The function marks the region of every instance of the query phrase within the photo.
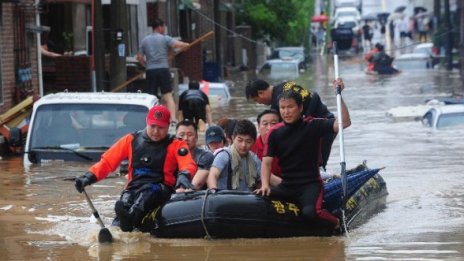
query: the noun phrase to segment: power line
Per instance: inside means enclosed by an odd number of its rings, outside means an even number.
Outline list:
[[[221,24],[217,22],[213,19],[209,17],[205,14],[200,11],[193,6],[191,5],[186,5],[188,8],[207,20],[208,21],[222,29],[230,33],[235,37],[239,37],[245,40],[258,45],[266,45],[262,43],[247,37],[232,30]]]
[[[403,45],[399,47],[393,48],[389,50],[384,50],[387,52],[391,52],[391,51],[403,49],[408,48],[412,46],[415,46],[420,44],[423,43],[419,41],[415,41],[411,43],[406,45]],[[435,34],[434,38],[435,36],[438,40],[439,39],[446,35],[450,33],[456,33],[458,32],[456,28],[454,28],[449,30],[448,30],[438,34]]]

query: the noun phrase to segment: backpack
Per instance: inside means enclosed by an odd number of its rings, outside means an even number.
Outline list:
[[[227,166],[227,174],[228,172],[227,179],[227,188],[228,190],[232,190],[232,176],[233,172],[231,163],[232,157],[230,153],[227,149],[223,148],[221,149],[215,153],[215,157],[220,153],[224,151],[225,152],[228,154],[229,158],[229,160]],[[254,189],[255,188],[257,184],[256,179],[255,179],[254,183],[251,187]]]
[[[224,152],[228,153],[229,159],[227,166],[227,174],[228,172],[227,179],[227,189],[230,190],[232,189],[232,169],[231,162],[232,158],[231,154],[227,150],[223,148],[215,154],[215,158],[219,153]]]

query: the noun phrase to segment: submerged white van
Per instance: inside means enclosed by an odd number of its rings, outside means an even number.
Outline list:
[[[97,93],[83,92],[77,93],[63,92],[44,96],[34,103],[25,148],[24,163],[25,167],[36,163],[45,163],[53,161],[83,161],[94,162],[99,160],[102,153],[118,139],[124,135],[144,128],[146,115],[150,108],[158,103],[157,96],[143,93],[107,93],[103,92]]]

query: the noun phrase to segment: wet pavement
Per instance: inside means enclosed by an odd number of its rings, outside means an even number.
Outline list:
[[[362,71],[365,67],[360,57],[340,56],[340,74],[347,86],[343,96],[350,110],[353,125],[344,131],[344,145],[347,168],[353,167],[365,160],[370,167],[386,167],[381,173],[387,183],[389,194],[386,209],[346,236],[325,238],[308,237],[283,239],[189,240],[173,240],[159,239],[138,233],[121,233],[118,229],[110,228],[116,240],[112,245],[99,245],[96,239],[99,229],[83,196],[75,191],[73,182],[63,179],[83,174],[90,165],[71,163],[56,163],[24,169],[20,157],[0,159],[1,180],[0,185],[0,256],[5,260],[76,260],[119,260],[133,258],[145,260],[160,259],[185,260],[233,260],[237,259],[294,260],[298,259],[327,260],[462,260],[464,256],[464,180],[461,173],[464,156],[464,128],[447,129],[435,131],[425,127],[418,121],[393,122],[384,114],[392,107],[421,104],[427,99],[447,96],[464,91],[457,71],[450,72],[443,70],[422,70],[406,71],[394,76],[367,75]],[[331,111],[336,112],[336,102],[333,90],[329,83],[333,80],[332,60],[330,56],[326,59],[316,58],[309,71],[299,78],[297,82],[318,92]],[[124,185],[125,178],[111,177],[88,188],[88,192],[103,218],[105,224],[109,225],[113,216],[113,205]],[[244,86],[250,77],[244,74],[234,79],[235,87],[231,92],[234,97],[227,106],[214,108],[214,119],[223,116],[253,119],[265,106],[252,104],[244,99]],[[335,172],[339,171],[339,143],[337,138],[334,144],[328,166],[329,171]]]

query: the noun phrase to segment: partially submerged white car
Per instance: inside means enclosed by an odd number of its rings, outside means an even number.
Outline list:
[[[124,135],[144,128],[146,115],[150,108],[158,103],[157,96],[143,93],[107,93],[103,92],[95,93],[79,93],[63,92],[44,96],[34,103],[25,148],[24,165],[28,166],[34,163],[45,163],[53,161],[99,161],[101,154],[105,151],[117,140]]]
[[[299,66],[299,59],[294,59],[287,58],[285,59],[275,59],[267,60],[265,64],[257,71],[259,76],[272,81],[277,80],[293,80],[299,77],[305,70]]]
[[[432,108],[427,111],[422,118],[422,122],[424,126],[431,127],[434,129],[439,129],[451,127],[460,127],[464,126],[464,105],[460,104],[456,104],[452,105],[448,105],[437,107]]]

